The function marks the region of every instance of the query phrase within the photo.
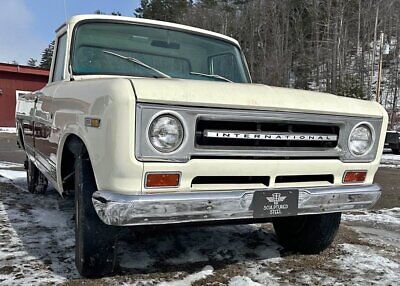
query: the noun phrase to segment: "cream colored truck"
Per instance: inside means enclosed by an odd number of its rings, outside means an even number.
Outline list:
[[[57,30],[55,51],[48,85],[41,90],[20,98],[16,114],[19,142],[26,152],[29,191],[43,194],[49,180],[61,195],[74,194],[76,210],[76,266],[83,276],[100,276],[112,273],[116,262],[115,255],[116,226],[138,226],[193,223],[241,223],[272,222],[279,240],[286,249],[303,253],[318,253],[330,245],[340,224],[341,212],[372,207],[381,195],[380,187],[372,182],[382,154],[387,123],[387,114],[381,106],[374,102],[351,99],[328,94],[253,84],[243,54],[237,41],[224,35],[186,26],[163,22],[123,17],[88,15],[73,17]]]

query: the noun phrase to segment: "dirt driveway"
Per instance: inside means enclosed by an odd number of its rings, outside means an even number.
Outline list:
[[[307,256],[288,253],[278,244],[271,225],[253,225],[202,227],[167,228],[133,232],[126,230],[122,233],[119,248],[119,276],[97,280],[81,279],[75,269],[74,262],[73,201],[59,197],[53,189],[44,196],[32,195],[26,191],[25,175],[22,169],[23,154],[15,150],[14,135],[0,133],[0,285],[50,285],[54,284],[83,285],[229,285],[237,286],[248,285],[368,285],[372,284],[387,285],[398,285],[400,278],[400,178],[400,157],[385,153],[384,158],[385,167],[379,170],[376,179],[383,187],[383,197],[373,211],[343,214],[343,222],[333,246],[321,254]]]

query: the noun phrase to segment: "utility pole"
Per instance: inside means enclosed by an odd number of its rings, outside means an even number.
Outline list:
[[[394,129],[396,113],[397,105],[397,101],[398,95],[397,97],[399,82],[399,67],[400,61],[398,56],[396,62],[396,74],[395,85],[395,89],[394,96],[392,104],[392,111],[390,117],[390,127],[392,131]]]
[[[381,82],[382,72],[383,54],[383,48],[384,38],[384,34],[385,33],[381,32],[380,45],[380,54],[379,63],[378,76],[376,94],[376,100],[379,104],[380,103],[381,91]]]
[[[376,10],[375,23],[374,28],[373,47],[372,59],[371,70],[371,74],[369,78],[369,92],[372,92],[372,86],[373,80],[375,73],[375,68],[376,50],[377,34],[377,30],[379,14],[379,3]],[[373,95],[371,95],[371,97],[372,99]]]

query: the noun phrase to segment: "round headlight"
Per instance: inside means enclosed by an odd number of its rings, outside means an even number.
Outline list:
[[[351,133],[349,139],[349,149],[352,154],[358,156],[364,155],[369,152],[372,146],[373,142],[373,132],[372,127],[366,124],[362,123],[354,128]]]
[[[168,153],[173,151],[177,149],[182,144],[184,135],[183,126],[179,119],[174,116],[165,114],[167,115],[162,115],[154,119],[150,126],[149,131],[149,139],[153,147],[157,150],[164,153]]]

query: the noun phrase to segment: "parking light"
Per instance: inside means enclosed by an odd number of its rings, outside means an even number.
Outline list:
[[[145,187],[148,188],[167,188],[178,187],[179,185],[180,178],[180,174],[178,173],[148,173],[146,174],[145,183]]]
[[[365,181],[367,173],[367,171],[346,171],[344,174],[343,179],[343,183],[347,184],[350,183],[361,183]]]

